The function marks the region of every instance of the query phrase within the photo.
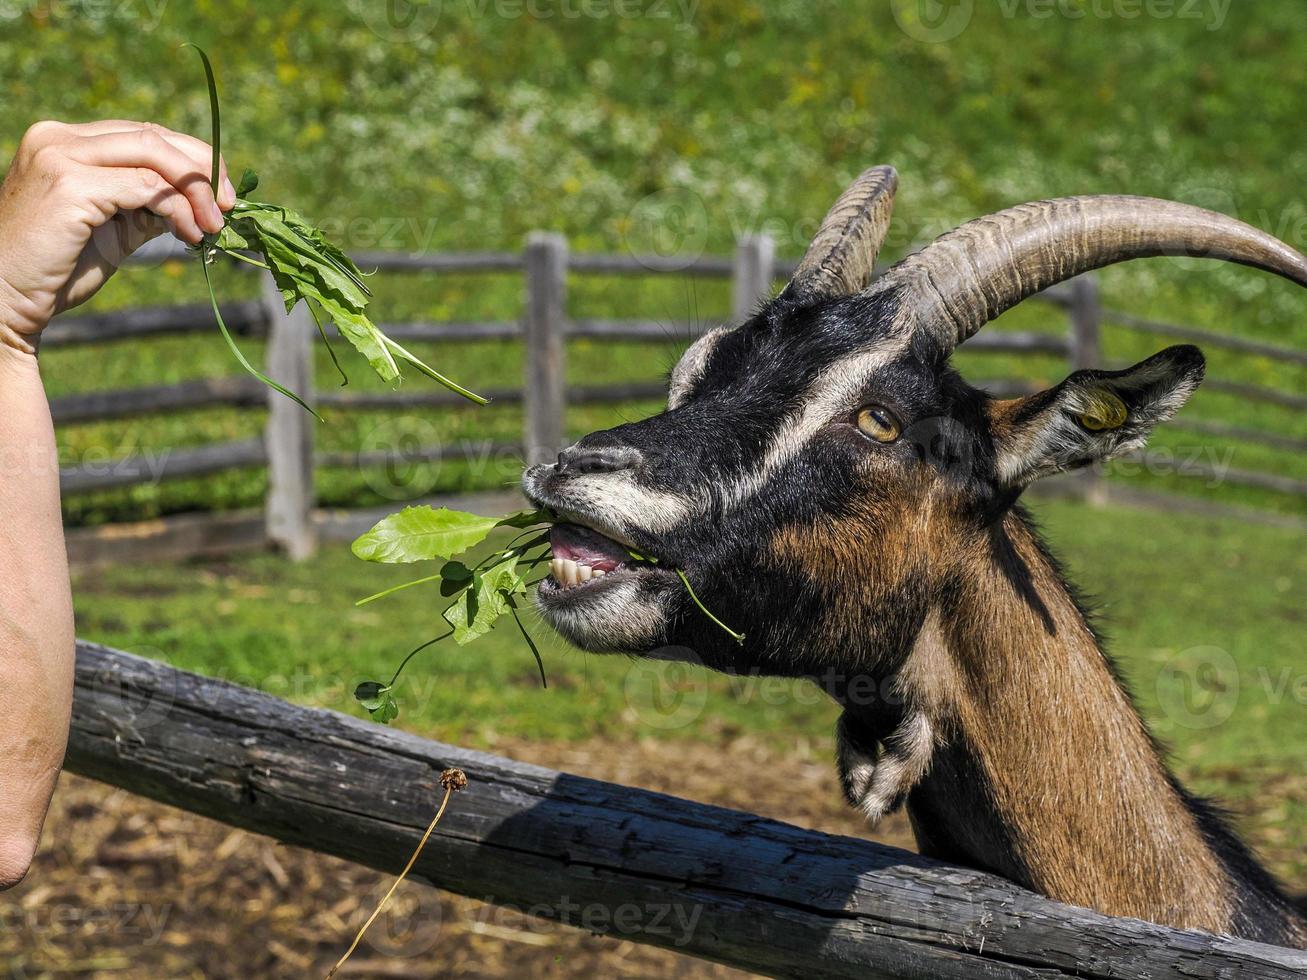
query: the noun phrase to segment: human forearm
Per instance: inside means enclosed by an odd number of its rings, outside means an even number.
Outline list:
[[[49,121],[36,124],[24,136],[0,188],[0,889],[22,877],[33,853],[66,746],[71,704],[74,638],[66,554],[61,524],[56,447],[36,356],[40,333],[52,317],[92,296],[135,248],[167,229],[192,245],[223,227],[222,209],[234,206],[235,194],[222,163],[216,200],[208,180],[213,151],[198,139],[150,125],[116,119],[72,125]]]
[[[0,888],[20,880],[33,853],[65,749],[71,703],[74,649],[73,615],[60,510],[57,457],[52,424],[36,357],[0,343],[0,737]]]

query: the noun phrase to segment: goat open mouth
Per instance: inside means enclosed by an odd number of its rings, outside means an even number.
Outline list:
[[[551,594],[569,593],[575,590],[601,589],[608,578],[610,584],[654,567],[651,563],[635,558],[626,546],[592,529],[575,524],[561,523],[553,526],[550,535],[551,558],[550,575],[540,586]]]

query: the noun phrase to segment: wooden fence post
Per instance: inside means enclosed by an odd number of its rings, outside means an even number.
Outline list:
[[[735,323],[741,323],[752,314],[760,301],[771,296],[774,265],[774,241],[767,233],[741,238],[737,243],[734,255],[732,281],[732,318]]]
[[[1095,276],[1087,273],[1076,277],[1071,283],[1069,357],[1072,371],[1101,367],[1101,309],[1098,285]],[[1081,477],[1083,500],[1094,506],[1103,506],[1107,501],[1107,486],[1100,470],[1096,465],[1084,470]]]
[[[525,253],[526,285],[524,328],[526,351],[524,404],[524,449],[528,464],[551,461],[563,447],[566,401],[565,364],[567,241],[561,234],[533,231],[528,237]]]
[[[315,418],[291,400],[269,388],[266,438],[269,484],[265,515],[267,538],[295,561],[310,557],[316,549],[316,535],[313,520],[314,495],[313,460]],[[314,326],[310,312],[302,302],[287,316],[283,297],[270,276],[264,276],[263,303],[267,320],[266,373],[309,403],[314,405],[312,349]]]

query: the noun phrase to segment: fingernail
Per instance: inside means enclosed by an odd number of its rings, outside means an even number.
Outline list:
[[[224,216],[216,201],[211,208],[211,216],[216,225],[215,230],[221,230],[225,222]]]
[[[222,193],[223,200],[229,202],[229,206],[234,204],[236,197],[236,192],[234,187],[229,178],[224,177],[222,181]]]

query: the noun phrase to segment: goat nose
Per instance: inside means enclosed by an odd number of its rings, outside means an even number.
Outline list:
[[[584,446],[578,443],[560,452],[557,462],[557,472],[562,473],[587,474],[611,472],[634,468],[642,457],[638,450],[628,446]]]

